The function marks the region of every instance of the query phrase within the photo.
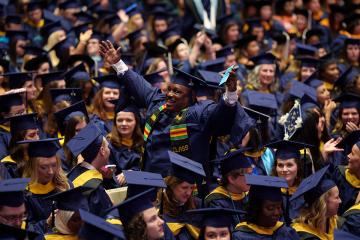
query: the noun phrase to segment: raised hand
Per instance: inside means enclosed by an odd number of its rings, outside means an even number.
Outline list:
[[[237,82],[236,71],[233,69],[230,73],[230,75],[226,83],[226,88],[227,86],[228,91],[233,92],[237,90]]]
[[[120,61],[121,57],[120,50],[122,48],[115,49],[112,43],[108,40],[106,41],[101,41],[100,46],[99,52],[105,61],[112,65]]]

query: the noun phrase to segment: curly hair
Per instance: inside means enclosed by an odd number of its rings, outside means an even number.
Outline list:
[[[295,224],[296,223],[301,223],[306,224],[316,229],[326,229],[326,219],[327,206],[326,202],[327,198],[331,195],[331,189],[321,195],[321,197],[317,199],[309,205],[306,207],[302,208],[298,217],[298,218],[294,219]]]
[[[147,238],[146,225],[146,221],[145,223],[143,213],[139,213],[133,217],[129,222],[123,223],[124,224],[124,228],[126,239],[131,240],[137,240],[141,239],[146,240]]]
[[[25,137],[27,130],[21,130],[23,131],[16,132],[12,135],[9,146],[10,155],[13,160],[16,161],[18,170],[21,176],[24,167],[29,158],[27,154],[28,144],[17,144],[18,140],[19,141],[25,140]]]

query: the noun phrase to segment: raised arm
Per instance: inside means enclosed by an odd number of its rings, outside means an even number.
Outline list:
[[[160,90],[152,87],[142,76],[135,72],[129,69],[127,65],[121,60],[120,47],[116,50],[113,45],[110,41],[102,41],[100,45],[100,53],[105,61],[109,63],[114,69],[117,73],[119,79],[124,85],[130,96],[134,97],[137,104],[141,107],[147,108],[150,104],[155,96],[162,94]]]

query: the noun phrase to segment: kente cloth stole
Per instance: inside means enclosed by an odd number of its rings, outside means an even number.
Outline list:
[[[188,134],[186,122],[186,116],[189,108],[184,108],[174,119],[170,127],[170,133],[171,149],[172,151],[189,158],[191,158],[191,154]],[[154,126],[157,122],[161,113],[166,109],[166,104],[162,104],[158,109],[156,109],[147,121],[145,125],[144,134],[144,141],[146,142],[151,133]]]

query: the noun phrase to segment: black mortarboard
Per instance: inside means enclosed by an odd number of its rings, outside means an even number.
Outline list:
[[[307,78],[307,79],[303,82],[307,85],[315,89],[320,86],[324,84],[324,81],[319,80],[318,77],[318,73],[316,70],[314,73]]]
[[[152,203],[154,191],[156,191],[156,189],[155,188],[151,188],[141,193],[131,197],[127,199],[118,205],[111,208],[106,211],[108,212],[117,208],[119,212],[120,218],[120,219],[123,223],[127,223],[128,222],[135,216],[143,211],[144,211],[153,207],[154,207],[153,203]]]
[[[349,85],[355,78],[355,76],[359,74],[359,71],[351,66],[348,68],[343,72],[341,74],[337,80],[335,81],[334,85],[339,87],[342,89],[347,88],[345,87]]]
[[[345,46],[348,45],[360,45],[360,39],[352,38],[347,38],[344,40],[344,44]]]
[[[317,48],[312,46],[298,43],[296,46],[297,46],[296,51],[296,56],[306,56],[315,57],[317,50]]]
[[[25,178],[12,178],[14,179],[9,179],[0,181],[0,206],[18,207],[24,203],[25,202],[24,193],[25,190],[30,180],[31,179]]]
[[[58,103],[62,101],[66,101],[70,103],[74,103],[78,102],[82,100],[82,90],[79,88],[74,88],[56,89],[52,88],[51,90],[50,88],[50,92],[53,104],[54,104]]]
[[[24,46],[25,55],[30,55],[39,56],[47,54],[47,53],[48,52],[43,49],[36,46],[28,45],[26,46]]]
[[[13,94],[8,94],[0,95],[0,112],[4,112],[4,111],[12,106],[18,106],[24,104],[23,99],[20,93],[11,93]]]
[[[76,116],[85,116],[88,120],[88,115],[85,103],[83,102],[85,101],[80,101],[68,107],[54,113],[57,123],[59,130],[62,135],[64,135],[66,127],[67,122],[73,117]]]
[[[89,56],[87,55],[77,54],[73,54],[71,55],[70,55],[66,62],[68,66],[75,66],[73,65],[77,62],[82,62],[87,64],[90,68],[91,69],[94,65],[95,64],[93,59]]]
[[[168,69],[163,69],[165,70],[158,71],[153,73],[147,74],[143,76],[145,80],[149,82],[152,86],[158,83],[166,82],[165,81],[164,79],[159,73],[166,71]]]
[[[266,145],[266,147],[270,147],[271,148],[276,149],[275,158],[279,158],[283,160],[286,160],[291,158],[300,159],[301,155],[300,150],[306,147],[311,147],[313,146],[305,143],[303,143],[294,141],[284,140],[278,140],[280,141],[273,142]]]
[[[71,0],[68,0],[64,1],[58,5],[59,9],[63,9],[63,10],[67,9],[76,8],[80,8],[81,6],[77,1]]]
[[[232,209],[216,207],[212,208],[203,208],[191,210],[188,210],[186,213],[190,215],[198,215],[202,216],[201,219],[201,223],[203,227],[209,226],[210,227],[220,228],[225,227],[231,227],[233,219],[233,215],[241,214],[245,213],[243,211]]]
[[[28,38],[28,31],[24,30],[9,30],[7,31],[6,32],[6,36],[11,40],[9,41],[18,40],[27,40]]]
[[[93,31],[92,35],[91,35],[90,39],[96,39],[100,41],[104,40],[105,38],[105,37],[103,33],[97,31]]]
[[[27,71],[36,71],[41,65],[42,64],[48,62],[50,65],[50,60],[48,56],[46,55],[42,55],[35,57],[27,61],[24,65],[24,69]]]
[[[345,138],[341,140],[341,142],[336,145],[336,147],[344,149],[344,155],[348,155],[352,150],[352,148],[360,139],[360,130],[356,130],[348,134]]]
[[[55,209],[63,210],[68,211],[78,211],[79,209],[88,210],[89,207],[87,198],[83,195],[83,193],[91,189],[93,189],[89,187],[80,186],[75,188],[74,188],[61,192],[53,194],[44,198],[44,200],[50,200],[55,202]]]
[[[4,69],[4,72],[8,72],[9,71],[10,63],[8,60],[4,59],[0,59],[0,67],[1,65]]]
[[[318,59],[311,57],[300,57],[296,59],[300,61],[300,66],[303,67],[309,67],[318,68],[320,61]]]
[[[249,43],[253,41],[257,41],[257,36],[248,34],[246,35],[245,35],[237,41],[235,46],[241,49],[245,49],[248,45]]]
[[[235,17],[233,13],[232,13],[228,15],[224,15],[218,18],[217,21],[217,26],[221,27],[222,28],[226,28],[230,25],[235,24],[239,24],[239,22],[233,17]]]
[[[163,42],[166,42],[167,39],[173,36],[180,36],[180,31],[178,26],[176,25],[170,27],[159,35],[159,38],[162,39]]]
[[[27,6],[27,10],[29,11],[33,11],[39,9],[43,9],[45,4],[46,3],[42,0],[30,0],[32,1],[28,2]]]
[[[127,198],[129,198],[139,194],[147,190],[154,188],[166,188],[167,186],[163,178],[160,174],[148,172],[140,171],[123,171],[124,176],[127,184],[128,185],[127,192]],[[154,195],[151,199],[152,202],[156,200],[156,191],[154,191]]]
[[[58,144],[55,142],[59,142],[59,138],[45,138],[47,139],[31,140],[27,140],[16,142],[19,144],[29,144],[28,151],[29,158],[30,157],[43,157],[47,158],[55,156],[58,149]]]
[[[119,81],[116,75],[114,74],[109,74],[111,75],[107,75],[94,78],[94,80],[95,80],[100,84],[101,88],[105,87],[113,89],[120,89],[120,86]]]
[[[92,29],[93,25],[92,27],[92,22],[85,22],[83,23],[82,23],[73,27],[72,26],[72,30],[76,33],[75,34],[79,39],[80,34],[85,32],[90,29]]]
[[[310,97],[311,97],[314,102],[317,102],[317,97],[316,90],[310,86],[298,81],[293,81],[292,84],[291,88],[289,90],[286,94],[292,99],[300,99],[306,94]]]
[[[42,82],[42,85],[43,87],[50,83],[50,82],[62,80],[64,79],[64,72],[60,71],[55,71],[57,72],[51,72],[43,74],[41,74],[37,75],[37,78],[40,78]]]
[[[89,22],[93,22],[97,19],[94,16],[87,12],[81,11],[74,14],[74,16],[76,16],[78,21],[82,22],[81,23]]]
[[[171,82],[177,84],[178,84],[191,88],[200,84],[206,85],[206,84],[203,80],[181,70],[176,68],[174,68],[174,73],[171,77]]]
[[[37,114],[35,113],[32,113],[28,114],[24,114],[15,116],[8,118],[10,121],[10,126],[11,134],[14,136],[15,133],[25,130],[32,129],[38,129],[39,127],[38,123]]]
[[[107,15],[104,19],[104,23],[105,22],[111,26],[113,26],[120,23],[121,21],[121,20],[117,14],[109,14],[111,15]]]
[[[196,23],[196,25],[195,23],[193,27],[196,31],[200,32],[198,31],[204,31],[205,34],[214,41],[218,36],[215,30],[204,27],[202,24]]]
[[[59,30],[62,30],[63,28],[60,21],[54,21],[56,22],[52,22],[44,26],[40,29],[41,35],[45,38],[43,39],[48,39],[49,36],[53,33]]]
[[[349,232],[343,230],[335,229],[334,232],[334,240],[360,240],[360,237],[353,234]]]
[[[215,58],[217,59],[209,60],[205,61],[200,63],[199,65],[199,69],[208,70],[206,71],[220,72],[224,70],[224,64],[226,59],[224,58]]]
[[[22,24],[22,16],[17,14],[10,14],[6,16],[5,21],[6,24],[11,24],[9,23],[18,24]]]
[[[360,20],[360,14],[358,13],[351,13],[347,15],[343,21],[343,23],[342,24],[346,27],[344,28],[349,28],[349,27],[353,21],[354,22],[358,20],[359,18]]]
[[[166,4],[162,3],[158,3],[154,5],[151,10],[151,14],[152,14],[155,20],[167,20],[170,16],[169,10],[167,9]]]
[[[168,49],[166,47],[159,45],[155,42],[147,42],[143,44],[147,52],[147,58],[156,57],[162,56],[168,52]],[[177,42],[176,40],[175,42]]]
[[[318,103],[317,101],[316,92],[315,94],[315,98],[313,95],[313,97],[308,94],[304,94],[302,98],[301,99],[301,106],[302,112],[304,112],[309,109],[316,108],[320,108]]]
[[[276,62],[276,57],[271,53],[263,53],[265,54],[260,54],[250,59],[254,62],[255,65],[266,64],[275,64]]]
[[[345,15],[347,14],[347,10],[345,6],[342,6],[338,4],[331,4],[329,5],[330,9],[330,13],[333,14],[337,13],[341,13]]]
[[[168,46],[168,50],[170,53],[174,53],[178,45],[183,44],[187,44],[185,39],[181,38],[177,39],[172,43]]]
[[[296,192],[292,195],[291,200],[291,201],[303,196],[306,203],[310,204],[314,203],[318,199],[326,192],[336,185],[332,180],[326,178],[325,175],[329,167],[329,165],[325,167],[324,167],[308,177],[302,180],[302,181],[298,187]]]
[[[215,88],[215,89],[222,88],[219,86],[219,82],[220,84],[222,78],[220,74],[217,72],[208,71],[204,70],[198,70],[199,75],[206,83],[206,87]]]
[[[131,112],[140,117],[140,111],[136,104],[132,99],[123,96],[118,99],[110,101],[115,105],[116,105],[115,109],[115,113],[122,112]]]
[[[64,74],[64,78],[66,82],[67,85],[70,86],[78,82],[86,82],[90,80],[90,76],[87,72],[84,63],[82,63],[78,65],[69,70]]]
[[[169,151],[168,150],[169,157],[172,164],[172,176],[174,176],[178,178],[191,184],[194,184],[196,179],[198,179],[200,175],[201,176],[206,177],[203,167],[201,163],[196,162],[176,153]]]
[[[85,223],[80,230],[78,234],[81,240],[82,239],[88,239],[86,240],[92,239],[113,240],[115,239],[120,240],[124,240],[126,239],[124,234],[123,229],[118,226],[112,224],[108,222],[104,219],[84,210],[80,209],[80,214],[81,218]]]
[[[278,105],[275,96],[272,94],[266,93],[262,93],[257,91],[253,91],[249,90],[249,96],[248,103],[249,107],[257,111],[265,113],[272,113],[275,109],[275,112],[278,108]]]
[[[7,77],[9,85],[9,88],[12,89],[22,88],[27,81],[32,81],[32,77],[31,73],[23,72],[13,72],[11,73],[5,73],[3,76]]]
[[[251,175],[245,174],[246,179],[246,183],[251,186],[249,192],[249,198],[255,198],[264,200],[277,201],[282,201],[282,195],[281,188],[288,188],[288,186],[287,181],[283,178],[269,176],[255,175]]]
[[[140,9],[139,10],[138,4],[134,3],[131,4],[131,5],[126,8],[125,9],[126,14],[130,16],[128,17],[131,17],[137,14],[141,14]]]
[[[136,30],[130,33],[126,36],[127,40],[128,38],[130,42],[132,44],[134,44],[136,40],[143,36],[147,36],[147,34],[145,30],[143,29],[139,29],[137,30]]]
[[[43,236],[39,233],[34,232],[29,230],[25,230],[21,228],[10,226],[11,225],[0,224],[0,239],[7,240],[22,240],[26,239],[30,240],[43,239]]]
[[[270,117],[270,116],[267,115],[260,112],[254,110],[250,108],[246,107],[243,106],[243,107],[245,111],[251,118],[255,120],[257,125],[263,124],[265,125],[267,124]]]
[[[90,123],[84,128],[66,144],[69,149],[71,152],[75,157],[79,155],[80,154],[83,156],[84,160],[91,163],[94,160],[98,153],[103,142],[103,138],[104,138],[101,132],[98,127],[94,124]]]
[[[307,40],[311,37],[314,36],[318,36],[320,38],[324,35],[323,31],[319,28],[314,28],[309,30],[308,30],[305,35]]]
[[[216,58],[226,57],[230,55],[233,55],[234,53],[234,49],[232,45],[228,45],[217,51],[216,52]]]
[[[250,158],[245,157],[244,152],[248,149],[236,149],[238,150],[228,152],[227,154],[213,161],[220,163],[220,167],[222,176],[225,177],[226,175],[227,174],[233,170],[241,169],[245,168],[249,168],[253,165],[252,164],[249,159]]]
[[[339,107],[340,109],[347,108],[355,108],[359,109],[360,107],[360,95],[349,93],[345,93],[341,95],[332,100],[336,101],[334,102],[340,102],[340,106]]]

